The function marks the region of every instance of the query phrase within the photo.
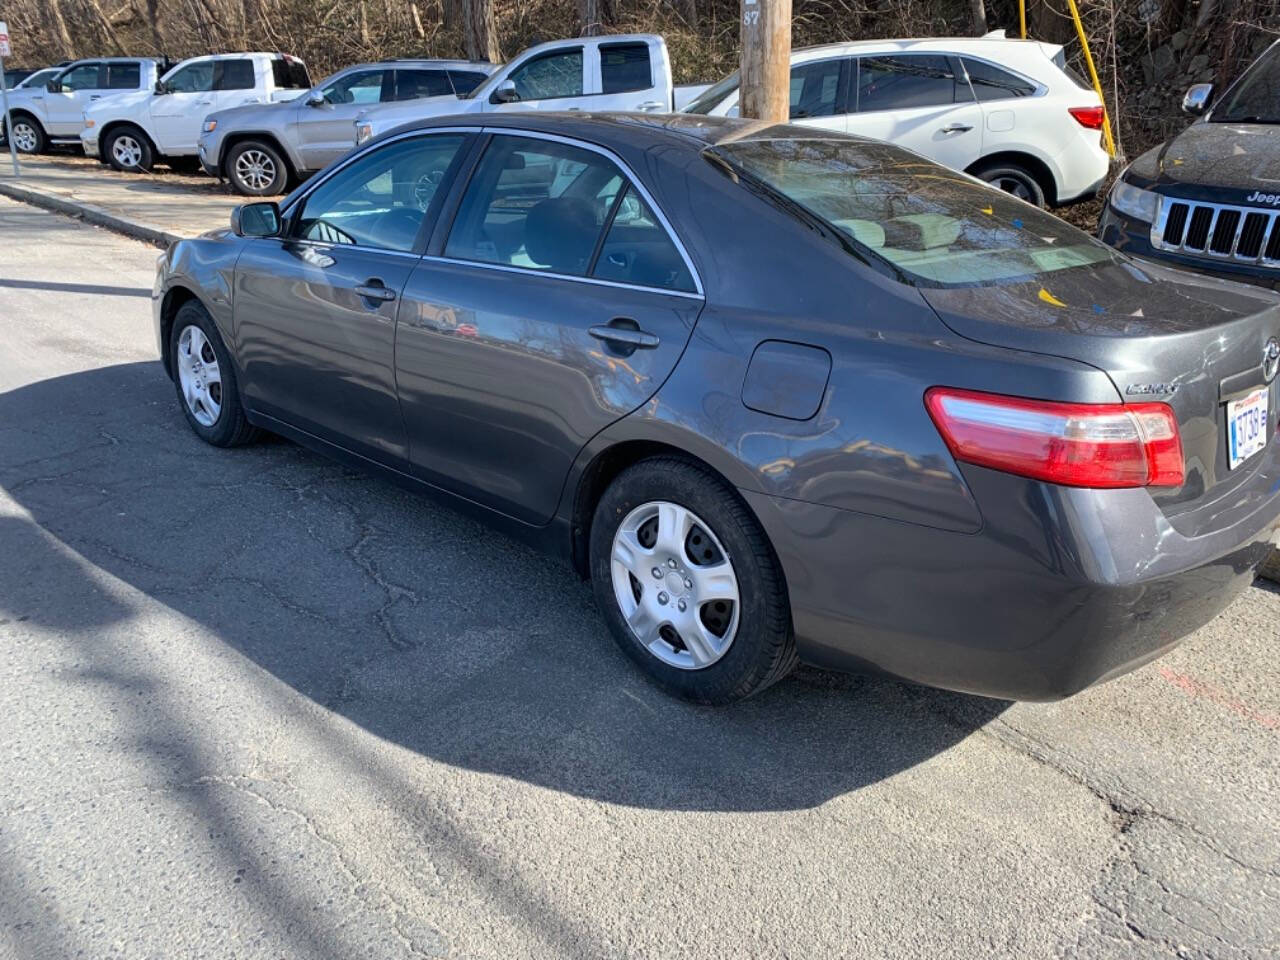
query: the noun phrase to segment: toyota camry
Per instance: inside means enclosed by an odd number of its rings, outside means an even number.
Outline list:
[[[160,352],[189,428],[216,447],[247,443],[265,429],[441,497],[565,558],[592,583],[604,621],[622,650],[663,689],[696,702],[725,703],[764,689],[801,661],[1004,698],[1058,699],[1151,659],[1215,616],[1245,587],[1270,548],[1280,512],[1280,444],[1276,443],[1280,302],[1269,292],[1136,261],[1020,200],[891,145],[828,132],[704,116],[508,114],[438,119],[393,131],[339,160],[281,202],[238,207],[229,228],[177,243],[161,258],[153,303]]]

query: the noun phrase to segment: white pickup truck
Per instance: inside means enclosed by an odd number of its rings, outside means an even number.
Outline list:
[[[164,68],[157,59],[135,58],[98,58],[75,61],[57,69],[40,83],[27,83],[9,92],[9,102],[14,132],[14,144],[18,151],[28,154],[39,153],[52,144],[79,144],[84,112],[91,105],[129,94],[152,89]]]
[[[649,33],[576,38],[545,43],[527,49],[469,93],[459,97],[438,97],[369,107],[355,118],[354,141],[358,144],[407,122],[450,114],[525,110],[614,111],[671,112],[675,101],[669,57],[663,38]]]
[[[242,53],[196,57],[184,60],[160,78],[151,90],[113,98],[86,108],[79,136],[86,155],[99,157],[121,171],[146,172],[159,160],[174,166],[197,168],[198,143],[204,118],[214,111],[247,104],[293,99],[312,86],[303,61],[281,53]]]

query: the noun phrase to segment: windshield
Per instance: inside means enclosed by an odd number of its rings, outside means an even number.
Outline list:
[[[35,72],[19,83],[15,89],[19,87],[33,88],[45,85],[59,72],[59,68],[47,68]]]
[[[1280,43],[1271,47],[1254,63],[1228,92],[1221,105],[1211,113],[1212,122],[1257,123],[1271,124],[1280,123]]]
[[[737,90],[739,83],[739,73],[735,72],[709,88],[685,107],[682,112],[706,115],[716,108],[727,96]]]
[[[859,139],[745,139],[713,147],[711,153],[748,178],[746,185],[766,188],[810,215],[860,257],[888,264],[900,278],[925,286],[963,286],[1029,279],[1078,266],[1125,262],[1115,251],[1053,216],[975,180],[890,145]]]

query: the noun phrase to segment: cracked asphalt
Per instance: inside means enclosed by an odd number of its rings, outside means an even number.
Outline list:
[[[570,571],[438,504],[275,440],[231,452],[204,447],[186,427],[155,357],[148,303],[156,250],[60,217],[0,199],[0,876],[0,958],[121,957],[299,958],[402,957],[1278,957],[1280,946],[1280,592],[1260,584],[1176,651],[1135,673],[1056,705],[1011,704],[808,670],[735,709],[696,709],[667,699],[640,680],[606,636],[587,589]]]

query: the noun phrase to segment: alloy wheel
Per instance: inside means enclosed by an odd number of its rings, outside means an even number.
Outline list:
[[[240,183],[254,191],[265,191],[276,180],[277,170],[274,159],[264,152],[256,149],[248,149],[239,154],[235,161],[235,174]]]
[[[709,525],[690,510],[669,501],[650,501],[628,512],[614,535],[610,566],[613,590],[622,614],[634,636],[651,654],[668,665],[687,670],[705,669],[726,655],[737,632],[740,606],[738,580],[729,556]]]
[[[112,157],[121,166],[125,168],[134,168],[140,166],[143,158],[143,151],[142,146],[136,138],[128,134],[121,134],[115,138],[112,144]]]
[[[38,144],[38,133],[29,122],[19,121],[13,125],[13,139],[15,148],[19,151],[25,153],[34,153]]]
[[[189,325],[182,330],[178,341],[177,362],[180,385],[188,410],[197,422],[206,427],[212,427],[217,421],[221,411],[222,397],[222,385],[218,361],[212,345],[199,326]]]

